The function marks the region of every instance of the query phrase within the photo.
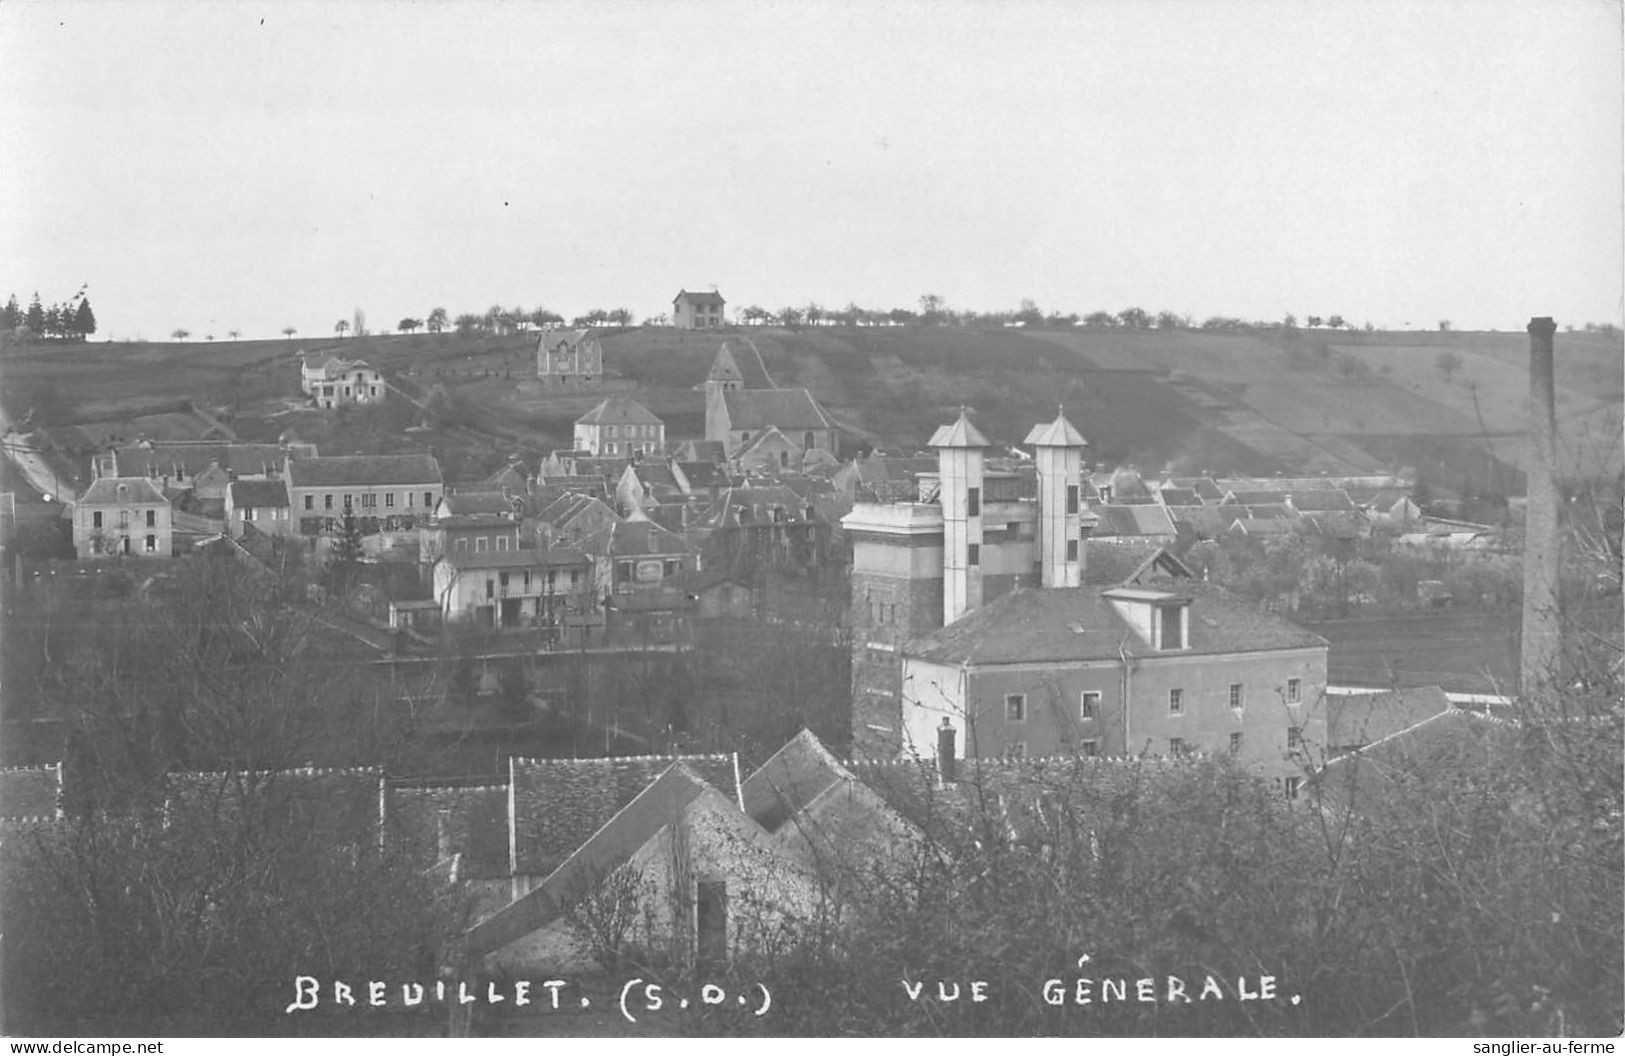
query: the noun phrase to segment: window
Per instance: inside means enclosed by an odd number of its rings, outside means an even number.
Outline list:
[[[1175,737],[1169,739],[1169,751],[1168,753],[1170,757],[1178,757],[1183,756],[1186,752],[1186,746],[1183,738]]]
[[[499,574],[500,586],[505,594],[510,586],[510,573],[505,571]]]
[[[1238,754],[1242,748],[1243,740],[1243,732],[1236,731],[1229,734],[1229,750],[1231,754]]]
[[[572,569],[570,573],[570,587],[575,588],[578,586],[580,578],[580,571]]]
[[[1021,694],[1010,694],[1005,696],[1005,704],[1007,721],[1020,723],[1025,721],[1025,696]]]
[[[977,487],[972,487],[967,490],[967,516],[980,516],[981,494],[981,489]]]
[[[96,529],[101,529],[103,526],[103,515],[101,511],[95,511],[92,515],[92,526]]]
[[[970,544],[968,548],[968,565],[971,567],[978,567],[980,562],[980,544]]]
[[[363,494],[361,504],[363,508],[376,508],[377,504],[377,495],[374,493]]]
[[[1301,702],[1301,679],[1293,678],[1287,680],[1286,695],[1287,704],[1295,704]]]
[[[617,436],[617,431],[616,426],[612,425],[605,426],[605,438],[612,439]]]
[[[1079,556],[1079,540],[1075,539],[1068,539],[1066,542],[1066,561],[1071,562],[1077,561]]]
[[[494,581],[488,576],[485,581],[485,595],[487,599],[494,597]]]
[[[351,493],[345,493],[343,496],[343,506],[347,509],[352,508],[353,504],[353,497]]]
[[[303,509],[306,511],[310,511],[314,509],[314,496],[307,494],[303,496]]]
[[[156,510],[148,510],[146,513],[146,527],[156,527]]]
[[[1182,647],[1181,626],[1181,607],[1174,605],[1166,605],[1158,607],[1158,613],[1160,618],[1161,648],[1165,650],[1178,649]]]
[[[1079,490],[1078,485],[1067,485],[1065,500],[1065,514],[1074,514],[1078,513],[1079,507]]]
[[[617,586],[631,584],[634,573],[634,563],[630,561],[617,561],[615,567],[615,581]]]
[[[325,510],[332,510],[334,507],[334,495],[330,493],[323,495]]]
[[[396,498],[395,493],[391,492],[384,495],[384,504],[386,508],[394,508],[396,504],[395,500]]]
[[[1182,693],[1182,689],[1175,688],[1169,690],[1169,715],[1176,715],[1182,714],[1183,710]]]
[[[803,437],[803,451],[811,451],[815,445],[815,439],[813,431],[805,431]]]
[[[474,539],[474,548],[475,552],[483,552],[488,549],[489,541],[488,537],[481,536]]]
[[[664,563],[663,569],[665,577],[672,577],[677,575],[680,570],[680,561],[676,559],[667,559]]]
[[[1285,778],[1284,788],[1285,798],[1289,800],[1295,800],[1299,797],[1301,786],[1301,778],[1296,776]]]
[[[129,523],[129,510],[119,510],[119,526],[122,528],[127,528]]]
[[[1081,753],[1085,756],[1090,757],[1094,757],[1098,755],[1098,741],[1094,739],[1084,739],[1080,745]]]
[[[252,522],[255,518],[255,512],[253,507],[245,507],[242,511],[242,520],[245,522]]]
[[[1287,749],[1294,752],[1302,747],[1302,728],[1295,726],[1289,726],[1287,730]]]
[[[495,549],[498,551],[507,551],[509,548],[509,539],[505,536],[498,536],[495,540]]]
[[[369,389],[369,395],[373,397],[377,397],[377,387],[372,385]]]
[[[460,537],[455,540],[455,549],[458,551],[467,551],[468,547],[468,539],[465,537]]]
[[[1085,691],[1081,694],[1079,718],[1084,721],[1097,719],[1099,712],[1101,693],[1097,691]]]
[[[1232,709],[1239,710],[1243,709],[1243,699],[1242,684],[1238,683],[1232,683],[1229,687],[1229,704]]]
[[[605,454],[614,455],[617,453],[617,445],[613,442],[609,442],[604,445]]]
[[[1025,759],[1027,754],[1025,744],[1021,742],[1015,742],[1006,746],[1004,754],[1005,758],[1010,759]]]
[[[425,491],[423,505],[427,508],[433,506],[433,496],[431,491]]]
[[[155,553],[157,549],[157,543],[156,536],[152,534],[148,534],[145,538],[145,551],[148,553]]]

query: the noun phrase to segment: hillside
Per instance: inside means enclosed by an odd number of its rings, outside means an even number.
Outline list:
[[[700,383],[720,343],[756,349],[776,384],[811,388],[847,431],[849,444],[914,449],[964,404],[992,441],[1012,444],[1061,404],[1090,441],[1094,463],[1130,462],[1150,471],[1345,475],[1415,467],[1432,488],[1478,494],[1521,494],[1528,337],[1521,333],[1205,332],[820,327],[689,333],[658,327],[603,332],[606,373],[666,420],[673,439],[699,436],[704,426]],[[532,335],[464,338],[444,334],[301,341],[0,346],[0,397],[13,421],[45,426],[70,460],[112,437],[199,437],[215,426],[194,404],[242,439],[271,439],[289,433],[336,451],[433,449],[456,475],[484,472],[513,453],[530,459],[569,443],[572,421],[596,400],[592,394],[557,397],[532,384]],[[1621,473],[1621,406],[1625,399],[1625,352],[1618,337],[1564,332],[1557,336],[1557,377],[1563,472],[1572,477]],[[384,370],[403,395],[424,403],[435,392],[435,417],[407,399],[391,398],[388,407],[326,415],[303,408],[297,389],[299,354],[363,358]]]

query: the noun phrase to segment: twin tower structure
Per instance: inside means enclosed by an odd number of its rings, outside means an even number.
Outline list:
[[[1016,587],[1073,588],[1081,586],[1086,562],[1085,540],[1097,521],[1082,501],[1081,474],[1086,441],[1061,411],[1053,421],[1035,426],[1025,440],[1033,450],[1033,460],[989,468],[986,451],[992,446],[962,410],[955,422],[938,428],[929,443],[937,457],[937,474],[920,474],[916,502],[859,503],[841,522],[853,542],[852,625],[854,633],[854,733],[896,731],[900,696],[899,653],[910,640],[951,624]]]

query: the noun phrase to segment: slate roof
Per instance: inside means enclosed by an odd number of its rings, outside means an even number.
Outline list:
[[[546,548],[486,551],[455,551],[441,559],[457,571],[531,569],[566,566],[586,563],[591,559],[580,549],[560,544]]]
[[[1185,477],[1183,478],[1171,478],[1167,483],[1173,487],[1193,490],[1203,501],[1217,501],[1223,498],[1224,490],[1210,477]]]
[[[445,493],[441,498],[449,516],[496,515],[511,515],[513,511],[513,503],[499,490],[485,490],[461,490]]]
[[[661,420],[640,403],[626,396],[616,395],[607,398],[576,420],[577,425],[632,424],[664,425]]]
[[[1236,652],[1328,647],[1325,639],[1211,584],[1183,580],[1178,593],[1192,597],[1189,620],[1190,649],[1160,653],[1148,650],[1097,587],[1015,590],[975,610],[949,626],[910,642],[901,650],[906,656],[942,663],[1002,664],[1119,658],[1119,645],[1138,656],[1212,655]]]
[[[1087,442],[1065,417],[1064,413],[1058,413],[1057,417],[1052,423],[1034,425],[1024,442],[1031,446],[1068,447],[1086,447]]]
[[[237,508],[279,508],[289,506],[289,498],[286,486],[282,481],[260,480],[233,480],[228,485],[230,504]]]
[[[1330,694],[1326,697],[1328,750],[1336,753],[1372,744],[1410,729],[1451,709],[1451,705],[1442,687],[1433,686],[1360,694]]]
[[[538,350],[556,350],[560,348],[572,348],[591,338],[591,329],[555,329],[542,332],[538,340]]]
[[[484,484],[502,486],[517,490],[524,490],[529,482],[523,472],[523,467],[518,464],[510,464],[497,471],[487,478]]]
[[[726,487],[731,484],[731,479],[724,470],[714,463],[702,461],[680,461],[677,466],[692,489],[710,489]]]
[[[267,472],[280,472],[284,459],[316,457],[316,445],[299,443],[286,445],[206,441],[167,442],[149,441],[115,448],[114,453],[119,473],[123,475],[174,476],[178,467],[189,477],[207,470],[215,461],[224,469],[242,475],[261,475]]]
[[[722,393],[732,430],[757,430],[772,426],[787,430],[832,429],[835,425],[806,389],[737,390]]]
[[[1282,505],[1286,499],[1287,492],[1275,490],[1236,490],[1232,489],[1226,496],[1227,501],[1233,500],[1247,506],[1259,506]]]
[[[1196,507],[1201,505],[1201,498],[1194,489],[1165,486],[1159,492],[1160,499],[1165,506],[1174,507]]]
[[[707,381],[727,382],[732,381],[738,382],[743,386],[744,376],[727,343],[723,342],[718,349],[707,375]]]
[[[1298,512],[1289,506],[1281,503],[1272,504],[1254,504],[1246,506],[1245,514],[1248,519],[1257,521],[1282,519],[1292,521],[1298,520]]]
[[[508,791],[506,781],[466,781],[391,779],[386,786],[386,820],[391,840],[425,869],[441,860],[441,839],[449,845],[444,850],[462,856],[458,875],[469,878],[496,878],[509,876],[508,815]]]
[[[1347,493],[1340,489],[1295,491],[1288,493],[1288,500],[1293,508],[1301,512],[1352,512],[1355,507]]]
[[[703,515],[696,527],[713,529],[729,527],[808,523],[805,500],[793,490],[783,485],[734,487],[726,489]],[[782,510],[782,520],[776,521],[773,513],[775,506]]]
[[[567,492],[559,496],[539,509],[535,518],[563,530],[575,519],[594,508],[601,508],[600,512],[615,516],[614,510],[598,496],[579,492]]]
[[[680,288],[679,294],[674,297],[673,303],[686,298],[691,305],[700,306],[711,306],[722,307],[726,302],[720,294],[714,291],[695,292]]]
[[[360,486],[442,484],[441,470],[434,456],[427,454],[403,454],[396,455],[325,456],[305,459],[293,458],[288,461],[288,479],[296,487],[356,485]]]
[[[170,501],[160,487],[148,477],[103,477],[95,479],[78,500],[77,505],[123,505],[135,503],[165,504]],[[120,498],[119,489],[122,485],[125,489],[124,497]]]
[[[1239,517],[1230,524],[1229,531],[1251,536],[1291,534],[1297,531],[1300,525],[1294,520],[1281,517],[1265,517],[1259,518]]]
[[[1116,503],[1091,507],[1098,519],[1092,536],[1129,536],[1174,537],[1177,533],[1168,511],[1160,505],[1120,505]]]
[[[982,433],[969,421],[967,412],[963,408],[955,422],[939,427],[930,439],[928,446],[932,448],[987,448],[992,446]]]
[[[637,516],[635,511],[634,516],[621,520],[585,537],[580,544],[585,551],[604,556],[623,557],[673,555],[689,553],[689,546],[682,537],[643,516]]]

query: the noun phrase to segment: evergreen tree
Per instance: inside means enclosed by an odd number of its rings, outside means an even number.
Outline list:
[[[96,320],[87,296],[80,301],[76,314],[75,327],[79,340],[86,340],[88,336],[95,333],[97,328]]]
[[[42,332],[45,336],[52,337],[60,336],[62,329],[62,311],[60,306],[54,305],[44,310],[42,320]]]
[[[363,551],[361,530],[351,505],[348,501],[344,507],[339,533],[331,549],[326,569],[329,589],[341,594],[346,593],[353,586],[358,575]]]
[[[38,292],[36,290],[26,314],[26,322],[29,329],[33,334],[38,335],[43,334],[45,327],[45,314],[44,309],[40,301]]]
[[[15,294],[11,294],[0,316],[0,323],[6,331],[13,331],[23,320],[23,315],[16,298]]]

